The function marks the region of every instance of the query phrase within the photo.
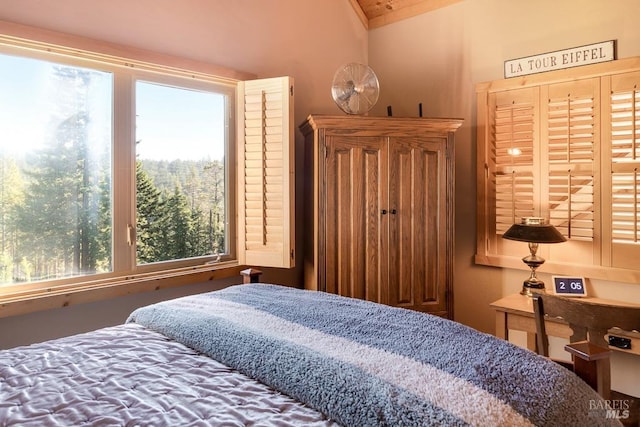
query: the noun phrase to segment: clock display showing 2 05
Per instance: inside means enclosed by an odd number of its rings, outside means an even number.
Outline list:
[[[578,277],[562,277],[555,276],[553,279],[555,291],[556,294],[570,295],[577,296],[582,296],[586,295],[586,290],[584,280],[584,278]]]

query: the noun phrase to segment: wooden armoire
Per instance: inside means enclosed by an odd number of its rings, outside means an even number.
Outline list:
[[[304,264],[305,288],[333,293],[431,313],[452,318],[452,306],[454,225],[454,134],[463,121],[458,119],[449,119],[311,115],[300,127],[305,137],[305,247]]]

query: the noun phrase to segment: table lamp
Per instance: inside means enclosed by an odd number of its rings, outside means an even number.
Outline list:
[[[527,242],[530,250],[530,254],[522,259],[525,264],[530,267],[531,271],[530,277],[523,282],[522,295],[533,296],[532,290],[539,292],[544,292],[544,282],[536,277],[536,269],[545,262],[544,258],[537,255],[538,245],[541,243],[559,243],[567,240],[553,225],[546,223],[545,219],[540,217],[522,217],[520,224],[514,224],[504,233],[502,237],[509,240]]]

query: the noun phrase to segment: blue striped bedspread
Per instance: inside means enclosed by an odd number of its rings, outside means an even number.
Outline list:
[[[128,321],[137,323],[170,337],[282,392],[348,426],[449,426],[466,425],[489,426],[580,426],[619,425],[618,421],[606,418],[599,396],[570,371],[534,353],[452,321],[427,314],[319,292],[301,290],[276,285],[252,284],[232,286],[219,291],[180,298],[141,308],[132,313]]]

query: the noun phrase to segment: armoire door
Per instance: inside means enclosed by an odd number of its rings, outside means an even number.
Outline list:
[[[446,290],[447,281],[446,262],[447,237],[446,194],[446,155],[442,139],[425,140],[424,138],[398,137],[391,139],[389,145],[389,206],[391,214],[389,218],[389,305],[446,315],[447,311]]]
[[[386,232],[390,215],[387,206],[387,158],[384,138],[376,137],[361,137],[328,135],[326,139],[325,179],[324,194],[325,222],[324,278],[327,292],[378,302],[386,303],[388,274],[386,258],[387,257]]]

